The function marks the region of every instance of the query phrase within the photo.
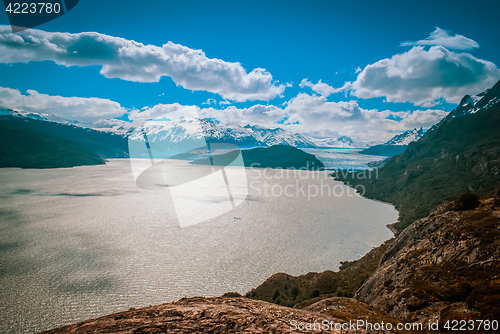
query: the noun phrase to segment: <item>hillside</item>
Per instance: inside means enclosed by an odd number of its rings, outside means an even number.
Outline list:
[[[385,252],[377,269],[356,294],[355,298],[399,318],[410,320],[417,319],[422,322],[429,320],[439,319],[442,328],[447,320],[454,319],[495,320],[500,316],[500,217],[500,197],[496,196],[483,201],[478,208],[464,211],[463,203],[450,203],[440,207],[427,217],[416,222],[401,233]]]
[[[0,167],[45,168],[70,167],[74,166],[103,164],[107,158],[118,158],[127,156],[127,140],[120,136],[71,125],[5,115],[0,117]]]
[[[372,155],[391,157],[402,153],[406,150],[407,146],[408,145],[375,145],[361,151],[360,152],[361,154]]]
[[[482,94],[482,98],[475,102],[480,108],[475,108],[469,97],[465,97],[460,105],[438,124],[432,128],[417,142],[410,143],[405,152],[392,158],[376,173],[372,173],[372,178],[367,177],[364,172],[356,173],[348,173],[341,171],[332,174],[336,179],[355,185],[362,185],[365,189],[365,197],[376,199],[392,203],[400,212],[399,222],[395,225],[399,232],[416,220],[425,217],[437,206],[455,198],[461,194],[470,191],[482,195],[494,189],[500,182],[500,109],[497,102],[500,95],[500,81],[491,89]]]
[[[289,168],[313,170],[324,169],[324,164],[313,155],[291,146],[280,145],[277,145],[266,148],[255,148],[241,151],[245,167],[274,168]],[[220,165],[225,166],[232,162],[237,155],[237,151],[227,153],[213,156],[212,161],[214,165]],[[203,158],[205,159],[196,160],[191,163],[195,164],[212,164],[210,158]]]
[[[362,258],[356,261],[342,262],[338,272],[329,270],[319,273],[310,273],[296,277],[283,273],[278,273],[273,275],[260,285],[250,291],[245,295],[249,298],[256,299],[278,304],[283,306],[303,308],[325,298],[336,297],[353,297],[357,290],[361,287],[364,282],[376,269],[384,253],[387,249],[392,241],[392,239],[384,244],[372,250]]]

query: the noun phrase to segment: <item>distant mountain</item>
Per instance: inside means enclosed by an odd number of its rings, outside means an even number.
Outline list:
[[[424,134],[425,132],[421,127],[418,131],[415,127],[413,130],[410,130],[403,133],[395,136],[383,145],[387,146],[392,145],[403,145],[407,146],[410,143],[419,140]]]
[[[54,122],[66,124],[71,124],[78,125],[79,123],[78,121],[66,119],[58,116],[40,113],[28,112],[20,110],[15,110],[3,108],[0,108],[0,116],[11,116],[24,118],[37,120]]]
[[[366,149],[361,151],[360,153],[370,155],[374,155],[385,156],[389,157],[403,153],[406,149],[409,143],[414,142],[418,140],[424,135],[425,132],[421,127],[418,131],[415,127],[413,130],[409,130],[401,134],[395,136],[387,142],[383,144],[379,145],[372,146]]]
[[[342,137],[332,138],[327,138],[321,139],[309,138],[313,143],[319,147],[325,147],[346,148],[356,148],[356,146],[352,138],[345,136],[340,136]]]
[[[337,180],[348,181],[355,185],[363,185],[367,197],[393,203],[400,212],[400,216],[397,228],[401,230],[417,219],[425,217],[437,206],[466,192],[475,192],[480,195],[488,193],[500,185],[500,80],[496,85],[475,97],[465,96],[459,106],[438,123],[426,132],[420,140],[410,143],[405,152],[390,159],[377,173],[377,177],[367,178],[355,173],[336,173]]]
[[[69,124],[47,121],[35,114],[23,114],[7,109],[0,109],[0,167],[45,168],[70,167],[74,166],[104,164],[106,158],[122,158],[128,156],[127,140],[122,136],[106,132],[98,131]]]
[[[151,123],[143,128],[129,130],[127,134],[131,140],[138,141],[145,141],[144,137],[146,136],[149,142],[159,148],[163,143],[166,148],[176,147],[177,150],[194,146],[196,142],[200,142],[201,147],[205,139],[208,143],[227,143],[245,147],[284,145],[302,148],[308,148],[317,147],[314,143],[305,137],[299,134],[294,134],[278,127],[270,129],[258,126],[253,126],[247,125],[243,127],[235,123],[222,125],[214,121],[196,118],[181,118],[174,121]]]
[[[313,170],[324,169],[323,163],[314,156],[299,149],[292,146],[284,145],[277,145],[265,148],[257,148],[242,150],[241,151],[242,156],[245,167],[270,168],[278,168],[287,169],[291,168],[298,169]],[[219,155],[215,155],[211,158],[205,158],[193,161],[192,164],[215,165],[225,166],[232,162],[239,153],[234,151]]]

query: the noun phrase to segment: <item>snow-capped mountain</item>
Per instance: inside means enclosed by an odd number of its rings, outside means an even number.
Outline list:
[[[0,108],[0,116],[2,115],[18,117],[37,120],[43,121],[47,121],[66,124],[78,124],[78,121],[70,120],[57,116],[53,115],[24,111],[20,110],[16,110],[5,108]]]
[[[476,95],[465,95],[462,99],[459,105],[442,120],[445,122],[452,118],[459,117],[475,113],[481,110],[497,109],[500,108],[500,81],[498,81],[492,88],[488,89],[481,93]]]
[[[413,130],[410,130],[403,133],[395,136],[383,145],[407,145],[410,143],[419,140],[424,134],[425,132],[421,127],[418,131],[415,127]]]
[[[320,139],[310,138],[311,141],[319,147],[325,147],[346,148],[356,148],[356,146],[352,138],[345,136],[340,136],[342,137],[332,138],[328,138]]]
[[[262,146],[285,145],[301,148],[306,148],[317,147],[314,143],[302,135],[292,133],[280,128],[269,129],[258,126],[252,126],[248,125],[244,126],[234,123],[222,125],[214,121],[196,118],[181,118],[175,121],[157,122],[152,122],[142,128],[128,131],[129,138],[132,140],[144,141],[145,135],[150,143],[155,143],[166,142],[179,145],[190,142],[192,143],[204,140],[213,143],[219,142],[235,144],[239,146]]]
[[[397,135],[392,138],[387,142],[383,144],[379,145],[375,145],[368,148],[360,152],[363,154],[383,156],[393,156],[404,152],[409,143],[419,140],[424,134],[425,132],[421,127],[418,131],[415,127],[413,130],[409,130],[403,133]]]
[[[316,147],[316,144],[304,136],[300,134],[296,133],[294,134],[278,127],[278,128],[269,129],[258,126],[253,126],[247,125],[242,128],[248,130],[252,135],[258,142],[266,144],[267,146],[278,145],[285,145],[292,146],[300,148],[307,148]],[[237,125],[238,126],[237,131],[243,129]]]

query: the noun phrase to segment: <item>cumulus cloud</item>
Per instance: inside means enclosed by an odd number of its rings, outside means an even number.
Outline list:
[[[435,31],[433,31],[427,39],[412,42],[408,41],[401,44],[401,46],[434,46],[439,45],[445,47],[449,49],[464,50],[470,50],[475,48],[479,48],[479,44],[473,40],[461,35],[454,34],[450,31],[446,30],[436,27]]]
[[[52,96],[39,93],[33,90],[28,90],[25,96],[19,90],[8,88],[0,87],[0,107],[39,113],[57,116],[69,120],[75,120],[88,125],[98,126],[103,120],[123,115],[127,110],[118,103],[107,99],[91,98],[72,97]]]
[[[468,53],[459,53],[451,51],[442,46],[433,46],[428,50],[421,46],[416,46],[404,53],[395,55],[389,59],[384,59],[365,67],[359,74],[356,81],[347,83],[343,86],[343,90],[350,90],[351,94],[360,98],[385,97],[388,102],[411,102],[417,105],[423,105],[430,106],[434,100],[443,99],[451,103],[458,103],[465,94],[473,94],[481,92],[495,84],[500,77],[500,71],[494,63],[476,58]]]
[[[302,88],[306,87],[310,87],[313,91],[323,96],[327,97],[332,94],[340,91],[342,89],[337,89],[325,83],[321,82],[321,78],[318,82],[318,83],[314,84],[307,79],[303,79],[299,85]]]
[[[148,121],[153,120],[159,120],[163,119],[167,120],[175,120],[181,117],[198,117],[200,109],[198,106],[193,106],[189,105],[187,106],[177,103],[171,104],[158,104],[152,107],[145,107],[139,110],[135,109],[130,110],[128,114],[128,119],[132,122],[128,124],[135,126],[140,126]]]
[[[190,90],[202,90],[218,94],[225,99],[241,102],[249,100],[269,100],[283,93],[287,85],[274,83],[271,73],[261,68],[256,68],[248,73],[240,63],[233,63],[207,57],[204,52],[169,42],[161,46],[148,45],[120,38],[92,32],[86,32],[75,34],[43,31],[34,29],[29,29],[16,34],[12,33],[9,26],[0,26],[0,63],[14,63],[49,60],[63,66],[87,66],[96,65],[101,66],[100,73],[107,78],[119,78],[124,80],[140,82],[158,82],[161,77],[169,77],[178,85]]]
[[[206,105],[217,104],[217,101],[215,99],[209,98],[208,97],[207,101],[202,103],[202,105]]]

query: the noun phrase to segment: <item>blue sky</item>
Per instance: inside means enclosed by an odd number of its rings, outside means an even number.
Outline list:
[[[83,0],[71,11],[53,21],[17,34],[23,38],[23,43],[13,39],[5,25],[0,34],[0,86],[5,90],[0,95],[0,106],[43,112],[78,120],[85,124],[107,127],[119,124],[116,118],[138,121],[155,117],[177,108],[195,108],[199,114],[226,122],[252,123],[267,126],[280,126],[315,137],[350,136],[363,143],[379,142],[412,127],[429,127],[452,109],[465,93],[476,94],[500,80],[500,36],[495,22],[500,5],[497,1],[376,1],[158,1],[136,2]],[[8,25],[6,14],[1,11],[0,24]],[[126,56],[116,56],[121,47],[128,50]],[[69,33],[67,38],[55,36],[56,32]],[[65,49],[65,56],[49,46]],[[132,41],[143,44],[135,47]]]

